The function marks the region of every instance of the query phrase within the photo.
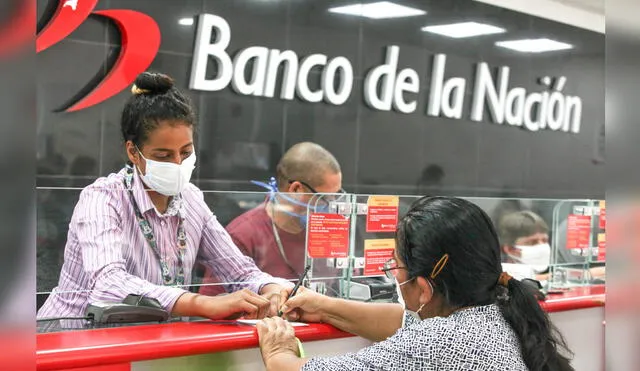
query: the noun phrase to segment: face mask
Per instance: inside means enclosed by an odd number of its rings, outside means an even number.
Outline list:
[[[529,266],[537,272],[543,272],[549,267],[551,247],[548,243],[531,246],[513,246],[520,252],[520,256],[511,256],[511,258],[518,262]]]
[[[252,183],[265,188],[270,191],[269,197],[271,202],[273,202],[278,205],[281,205],[279,199],[284,199],[287,203],[309,209],[310,212],[315,213],[319,213],[328,212],[328,206],[311,206],[307,203],[304,203],[278,190],[275,178],[272,177],[268,184],[256,181],[252,181]],[[306,228],[307,224],[307,213],[300,214],[289,211],[286,207],[280,207],[278,210],[296,219],[303,228]]]
[[[145,158],[139,150],[140,155],[146,160],[146,171],[145,175],[140,175],[145,184],[153,190],[166,196],[174,196],[179,194],[189,182],[195,165],[196,157],[195,152],[191,154],[188,158],[184,159],[181,164],[177,164],[169,162],[161,162],[152,160]]]
[[[404,308],[405,312],[414,318],[418,321],[422,320],[419,315],[419,313],[423,308],[425,304],[422,304],[418,310],[419,311],[413,311],[406,308],[406,304],[403,298],[402,292],[400,288],[401,286],[406,284],[412,281],[412,279],[406,281],[402,283],[399,283],[396,277],[395,282],[396,291],[398,298],[398,303]],[[403,315],[402,327],[405,327],[405,319]]]

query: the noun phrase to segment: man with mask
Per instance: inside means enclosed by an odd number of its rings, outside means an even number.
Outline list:
[[[540,280],[546,279],[546,275],[550,261],[551,248],[549,242],[549,228],[546,222],[538,215],[531,211],[525,210],[508,214],[501,219],[498,227],[502,249],[503,263],[512,264],[519,264],[523,266],[519,271],[524,273],[512,273],[522,277],[517,278],[536,278]],[[529,269],[530,273],[525,272],[525,268]],[[511,270],[518,268],[511,266]]]
[[[307,213],[308,206],[315,212],[322,212],[328,206],[328,202],[332,196],[323,194],[341,194],[342,180],[340,165],[333,155],[320,145],[309,142],[303,142],[294,145],[286,152],[277,165],[276,176],[267,183],[253,182],[269,190],[269,194],[264,203],[234,219],[226,228],[234,242],[243,253],[251,258],[262,271],[287,279],[298,279],[304,268]],[[206,270],[200,294],[215,295],[225,292],[223,285],[210,285],[221,281]]]

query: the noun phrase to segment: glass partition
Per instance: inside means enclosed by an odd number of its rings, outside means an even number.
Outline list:
[[[604,229],[600,214],[604,207],[604,201],[586,200],[521,199],[491,198],[466,198],[484,210],[493,221],[500,240],[503,269],[519,279],[529,278],[540,281],[545,291],[549,291],[604,282]],[[349,257],[336,259],[341,267],[350,268],[342,271],[340,296],[356,300],[375,301],[386,301],[391,299],[395,293],[392,281],[386,278],[380,270],[385,261],[391,258],[395,247],[395,229],[398,219],[407,212],[411,205],[420,196],[350,195],[351,202],[337,202],[332,204],[331,212],[351,218]],[[323,251],[328,255],[338,253],[335,251]],[[311,220],[314,214],[310,209],[308,216]],[[318,259],[307,256],[310,263]],[[307,245],[307,250],[311,251],[315,247]],[[313,237],[310,244],[316,244]]]
[[[156,240],[168,250],[155,253],[144,233],[132,205],[130,193],[121,189],[94,188],[81,194],[82,188],[37,188],[38,205],[37,274],[37,303],[40,317],[83,318],[86,314],[86,305],[94,301],[120,302],[127,293],[154,296],[150,285],[112,272],[127,272],[157,285],[176,286],[189,291],[209,295],[221,295],[258,282],[248,281],[232,272],[255,265],[264,272],[294,282],[309,265],[305,286],[327,295],[365,301],[395,301],[394,282],[386,277],[380,269],[394,252],[396,225],[418,196],[340,194],[279,194],[264,192],[201,192],[191,189],[183,194],[184,205],[167,204],[166,214],[172,215],[178,210],[186,215],[184,224],[187,249],[182,257],[173,247],[179,233],[179,218],[164,217],[157,213],[151,200],[139,195],[139,207],[151,226]],[[500,240],[503,269],[518,278],[533,278],[542,282],[546,290],[561,290],[572,286],[602,283],[604,279],[605,242],[604,233],[606,215],[604,202],[597,200],[578,200],[467,198],[485,210],[495,224]],[[40,332],[93,327],[81,319],[61,319],[38,323]],[[178,266],[181,258],[185,276],[180,282],[178,269],[165,283],[163,268]],[[106,285],[102,280],[110,274],[115,275]],[[211,221],[209,208],[217,218]],[[77,305],[75,312],[66,309]],[[57,304],[44,304],[48,300]]]

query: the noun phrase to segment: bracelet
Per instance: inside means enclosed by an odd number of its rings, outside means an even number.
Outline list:
[[[295,338],[298,345],[298,349],[299,357],[301,358],[305,358],[306,356],[305,352],[302,345],[301,341],[296,337],[297,338]]]

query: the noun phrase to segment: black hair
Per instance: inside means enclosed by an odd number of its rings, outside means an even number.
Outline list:
[[[571,353],[562,337],[534,297],[521,282],[510,278],[506,288],[498,283],[502,271],[499,240],[491,219],[480,207],[466,200],[452,197],[423,197],[414,202],[399,223],[396,236],[398,254],[407,268],[410,278],[425,277],[433,283],[435,295],[440,295],[451,309],[492,304],[497,304],[503,316],[519,338],[523,360],[531,371],[573,370],[568,357]],[[449,257],[445,266],[435,278],[430,277],[434,267],[446,253]]]
[[[121,131],[124,142],[131,140],[139,149],[148,138],[149,133],[158,127],[162,121],[172,124],[185,124],[192,127],[196,124],[195,112],[190,99],[174,86],[174,82],[172,78],[164,74],[159,73],[143,72],[136,79],[132,91],[133,95],[128,99],[122,112],[121,121]]]

